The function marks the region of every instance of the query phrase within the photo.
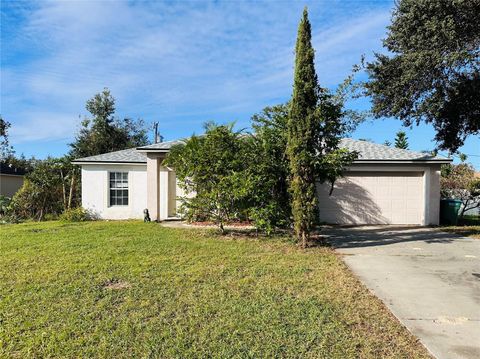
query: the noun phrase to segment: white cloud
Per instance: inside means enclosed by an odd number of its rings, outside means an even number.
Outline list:
[[[78,113],[85,114],[84,105],[86,100],[105,86],[109,87],[117,100],[118,114],[149,119],[166,118],[165,127],[178,128],[185,124],[186,130],[191,132],[189,123],[198,123],[216,116],[235,118],[237,113],[254,113],[274,101],[288,98],[291,89],[293,62],[293,49],[302,3],[279,6],[275,3],[260,3],[255,5],[244,3],[136,3],[101,1],[50,1],[36,4],[33,8],[25,10],[26,22],[10,32],[5,45],[14,44],[20,61],[8,61],[2,70],[2,111],[5,117],[13,123],[12,138],[13,142],[72,138]],[[385,7],[364,9],[353,22],[347,6],[340,3],[313,3],[310,12],[314,31],[313,37],[316,50],[318,73],[323,86],[331,86],[343,79],[362,53],[379,47],[379,41],[389,17]]]
[[[67,140],[71,138],[72,131],[80,122],[79,118],[73,113],[45,112],[38,112],[30,111],[26,113],[22,113],[18,116],[22,118],[21,124],[17,126],[12,126],[10,133],[11,137],[16,139],[16,143],[19,143],[31,141],[42,141],[54,139],[63,139]]]

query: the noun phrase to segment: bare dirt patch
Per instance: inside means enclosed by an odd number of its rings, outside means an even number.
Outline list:
[[[102,288],[108,290],[119,290],[126,289],[131,287],[131,284],[125,281],[123,281],[119,279],[111,279],[102,284]]]

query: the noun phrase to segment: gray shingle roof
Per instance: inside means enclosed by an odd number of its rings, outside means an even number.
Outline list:
[[[14,167],[12,164],[8,164],[4,162],[0,162],[0,174],[16,175],[21,176],[25,175],[26,173],[27,172],[23,169]]]
[[[359,156],[358,161],[448,161],[448,159],[440,156],[433,156],[427,153],[416,152],[408,150],[400,149],[370,142],[351,139],[349,138],[345,138],[341,140],[340,147],[346,148],[351,151],[359,151]]]
[[[73,163],[80,162],[100,162],[123,163],[147,163],[147,158],[145,153],[137,151],[136,147],[130,149],[122,150],[93,156],[76,159]]]
[[[359,152],[359,157],[357,161],[361,162],[364,161],[438,161],[443,162],[450,160],[439,156],[432,156],[428,154],[395,148],[366,141],[354,140],[349,138],[341,139],[340,147],[346,148],[351,151],[355,151]],[[155,151],[163,151],[168,152],[171,147],[185,142],[180,140],[165,142],[119,151],[78,159],[73,163],[84,162],[90,162],[94,163],[98,162],[109,163],[146,163],[146,152],[150,150]]]
[[[148,145],[146,146],[138,147],[137,149],[142,151],[145,150],[163,150],[167,151],[172,147],[175,145],[182,144],[185,142],[181,140],[173,140],[175,141],[170,141],[157,143]]]

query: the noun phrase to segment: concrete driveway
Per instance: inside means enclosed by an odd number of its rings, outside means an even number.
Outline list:
[[[428,228],[380,226],[370,227],[337,227],[327,228],[323,231],[338,252],[342,254],[345,262],[367,287],[386,304],[393,313],[428,349],[436,358],[480,358],[480,240],[465,238]]]

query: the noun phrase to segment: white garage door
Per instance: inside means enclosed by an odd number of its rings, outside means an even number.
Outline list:
[[[318,187],[320,218],[322,222],[342,224],[422,224],[424,208],[423,172],[348,172],[345,177],[337,181],[331,196],[329,196],[329,187],[324,185]]]

